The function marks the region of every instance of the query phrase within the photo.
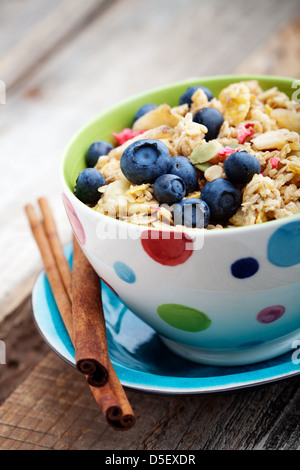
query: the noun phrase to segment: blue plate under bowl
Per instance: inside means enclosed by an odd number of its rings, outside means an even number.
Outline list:
[[[111,361],[122,384],[126,387],[142,391],[172,394],[186,394],[209,393],[254,386],[290,377],[300,373],[300,363],[295,350],[280,356],[275,359],[246,366],[224,367],[206,366],[188,361],[177,356],[165,347],[153,329],[148,326],[130,311],[110,289],[102,281],[102,297],[107,330],[108,349]],[[35,284],[32,296],[33,314],[39,332],[51,348],[62,358],[71,365],[75,367],[75,358],[74,349],[59,313],[46,276],[42,271]],[[71,265],[72,263],[72,244],[66,246],[65,253]]]

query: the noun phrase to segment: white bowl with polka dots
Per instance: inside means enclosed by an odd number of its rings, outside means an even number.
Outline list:
[[[62,163],[60,175],[63,191],[63,202],[73,230],[84,252],[98,274],[117,294],[128,307],[158,333],[166,346],[180,356],[203,364],[231,366],[248,364],[266,360],[291,351],[295,340],[300,339],[300,214],[254,226],[233,228],[222,230],[180,233],[156,231],[119,221],[96,212],[76,198],[66,175],[66,161],[72,159],[76,161],[93,140],[106,139],[108,134],[100,131],[107,115],[117,111],[118,107],[103,113],[78,132],[66,149]],[[140,103],[154,102],[155,90],[127,101],[132,109],[137,109]],[[187,86],[195,84],[196,80],[173,85],[173,91],[177,98]],[[208,86],[210,82],[200,79],[197,83]],[[157,93],[157,104],[162,94],[162,88]],[[86,134],[86,146],[81,145]],[[268,76],[268,86],[272,80]],[[128,125],[124,120],[123,127]]]

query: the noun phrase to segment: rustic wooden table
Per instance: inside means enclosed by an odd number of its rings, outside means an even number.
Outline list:
[[[0,79],[6,83],[6,105],[0,104],[0,142],[2,169],[0,176],[1,197],[0,268],[0,339],[6,343],[7,365],[0,365],[0,449],[177,449],[300,449],[299,411],[300,407],[299,376],[271,384],[232,392],[198,396],[164,396],[128,391],[128,396],[137,417],[136,427],[125,433],[117,433],[107,426],[82,377],[53,353],[40,337],[33,324],[30,299],[32,286],[41,266],[39,254],[32,239],[23,211],[23,206],[44,194],[53,206],[63,242],[69,241],[71,236],[60,198],[57,168],[63,147],[74,131],[102,109],[134,93],[153,87],[193,76],[233,73],[263,73],[300,78],[300,6],[298,0],[242,0],[238,2],[234,0],[122,0],[25,0],[0,0]]]

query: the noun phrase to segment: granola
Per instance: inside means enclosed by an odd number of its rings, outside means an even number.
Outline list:
[[[137,184],[128,180],[122,171],[120,161],[124,151],[133,143],[146,139],[155,139],[164,143],[171,157],[183,156],[193,164],[197,171],[198,187],[186,194],[183,199],[199,199],[204,187],[215,180],[228,178],[224,165],[229,156],[242,151],[257,158],[260,165],[260,171],[252,176],[250,182],[236,185],[241,192],[241,204],[233,215],[224,221],[210,221],[206,228],[209,230],[258,224],[295,214],[300,213],[300,106],[275,87],[264,92],[257,81],[253,80],[231,84],[210,100],[202,89],[198,88],[192,95],[190,104],[185,103],[172,108],[167,104],[161,104],[135,121],[132,127],[132,132],[141,131],[139,134],[112,149],[107,155],[100,155],[95,168],[103,174],[107,184],[99,189],[99,200],[90,206],[97,212],[135,224],[153,227],[172,226],[174,222],[171,207],[166,207],[157,199],[153,181]],[[206,152],[208,130],[205,125],[194,120],[195,113],[212,107],[223,115],[224,121],[215,138],[209,141],[219,143],[214,146],[210,145],[210,152]],[[200,152],[202,161],[194,160],[200,146],[204,149]],[[212,147],[216,149],[215,154],[211,154]],[[209,160],[205,160],[205,155],[209,155]]]

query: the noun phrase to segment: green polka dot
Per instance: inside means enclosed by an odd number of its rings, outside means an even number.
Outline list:
[[[178,304],[161,304],[157,309],[160,318],[173,327],[184,331],[193,332],[197,332],[205,330],[211,325],[211,321],[206,314],[196,309],[186,306]]]

